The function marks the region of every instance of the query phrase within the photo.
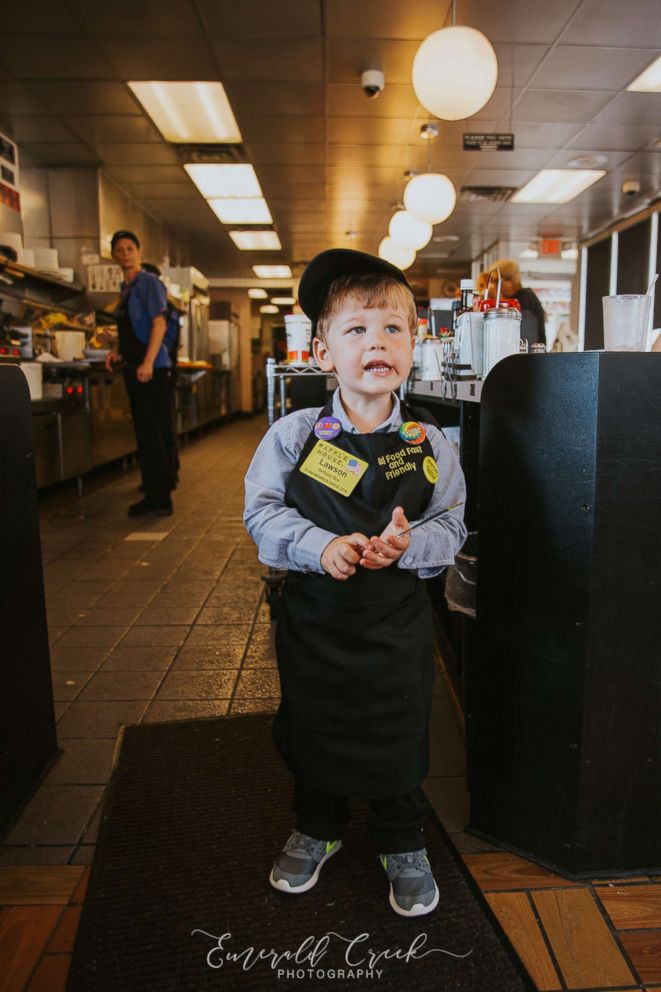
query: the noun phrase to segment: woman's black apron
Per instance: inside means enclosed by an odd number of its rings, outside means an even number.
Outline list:
[[[429,770],[428,724],[434,677],[431,607],[426,588],[415,572],[393,565],[373,571],[358,566],[355,576],[335,581],[328,574],[288,572],[278,610],[276,648],[282,695],[272,737],[291,772],[300,780],[339,797],[383,798],[403,794],[419,786]],[[342,536],[358,531],[369,537],[380,534],[390,521],[393,509],[400,504],[410,522],[422,516],[432,497],[435,461],[428,438],[417,445],[402,439],[398,432],[354,434],[343,431],[327,443],[369,464],[350,496],[344,496],[300,471],[319,438],[311,431],[286,488],[285,502],[318,526]],[[402,416],[414,420],[414,411],[402,404]],[[331,417],[331,401],[318,416]]]

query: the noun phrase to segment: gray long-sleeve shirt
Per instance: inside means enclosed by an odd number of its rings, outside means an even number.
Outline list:
[[[289,477],[299,458],[305,443],[323,408],[310,408],[290,414],[276,421],[263,438],[254,455],[245,478],[244,524],[257,546],[260,561],[275,568],[324,573],[320,560],[325,547],[338,535],[317,526],[285,503],[285,492]],[[466,536],[462,505],[410,533],[410,546],[397,562],[398,567],[416,570],[421,578],[432,578],[452,563]],[[439,478],[424,516],[428,517],[465,499],[464,477],[454,450],[437,427],[424,424],[439,468]],[[376,428],[375,432],[397,431],[402,422],[399,398],[393,393],[393,407],[389,418]],[[333,396],[333,413],[347,433],[359,433],[348,417],[341,402],[339,388]]]

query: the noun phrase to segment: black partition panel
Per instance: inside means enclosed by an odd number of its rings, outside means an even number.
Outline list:
[[[659,787],[659,728],[661,724],[661,610],[661,539],[659,529],[661,494],[661,354],[595,352],[508,357],[497,365],[484,383],[481,406],[477,610],[478,645],[466,660],[466,730],[471,811],[469,829],[501,845],[575,876],[661,869],[661,791]]]
[[[19,367],[0,364],[0,626],[2,632],[2,649],[0,653],[0,835],[8,827],[57,754],[57,747],[43,578],[35,475],[31,431],[31,402],[26,378]]]
[[[602,297],[609,294],[611,250],[611,239],[607,238],[588,248],[587,257],[586,303],[585,312],[585,350],[590,350],[603,348],[603,316]]]
[[[661,286],[657,280],[655,291],[653,326],[655,328],[661,327]],[[657,229],[656,260],[656,272],[659,272],[661,265],[661,223],[659,223]],[[657,215],[661,220],[661,215]]]
[[[647,219],[619,233],[618,250],[617,279],[617,294],[641,294],[646,293],[648,277],[651,220]]]

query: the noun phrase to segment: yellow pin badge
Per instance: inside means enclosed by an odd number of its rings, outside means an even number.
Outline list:
[[[430,483],[434,484],[438,481],[439,473],[437,463],[434,458],[430,456],[426,456],[423,461],[423,473],[425,477]]]
[[[337,447],[324,440],[318,440],[300,467],[302,473],[344,496],[349,496],[368,468],[368,463]]]

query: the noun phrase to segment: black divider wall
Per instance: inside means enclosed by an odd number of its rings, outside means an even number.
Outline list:
[[[588,248],[587,259],[586,305],[585,312],[585,339],[584,350],[590,350],[603,348],[603,314],[602,297],[609,294],[611,247],[611,239],[607,238]]]
[[[7,828],[56,755],[57,748],[43,579],[36,486],[31,431],[31,402],[26,378],[19,367],[0,364],[0,556],[0,626],[2,630],[2,650],[0,658],[0,835]]]
[[[646,292],[648,279],[647,278],[649,259],[651,220],[647,219],[619,233],[617,276],[617,294],[642,294]]]

